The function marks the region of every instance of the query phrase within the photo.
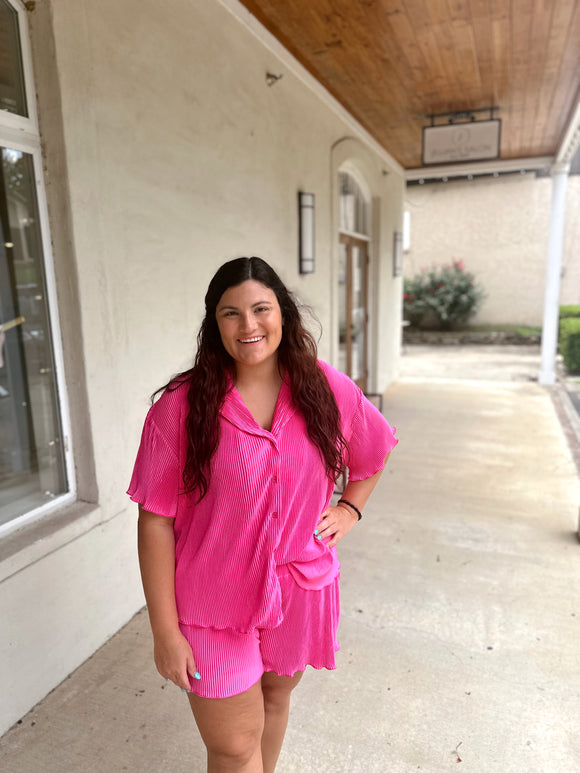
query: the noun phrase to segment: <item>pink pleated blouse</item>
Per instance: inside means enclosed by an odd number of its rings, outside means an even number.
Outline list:
[[[246,634],[256,628],[273,628],[283,619],[277,567],[284,565],[301,588],[317,590],[331,583],[340,571],[336,551],[315,538],[314,531],[320,516],[330,502],[334,487],[317,448],[308,437],[304,418],[293,403],[287,375],[279,393],[270,432],[257,424],[232,383],[220,411],[220,441],[211,463],[211,478],[208,492],[199,504],[194,494],[183,494],[182,474],[188,446],[183,424],[187,413],[187,383],[163,394],[148,412],[128,494],[147,511],[175,519],[176,563],[175,590],[179,622],[189,625],[233,629]],[[320,360],[341,413],[342,430],[350,449],[349,479],[353,481],[367,479],[383,468],[386,455],[398,442],[390,425],[350,378]]]

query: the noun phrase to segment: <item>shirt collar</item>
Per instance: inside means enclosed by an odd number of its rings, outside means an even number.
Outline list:
[[[286,373],[283,379],[275,408],[272,426],[270,431],[263,428],[258,424],[246,406],[230,377],[228,375],[228,388],[220,412],[222,417],[238,428],[251,434],[268,437],[277,436],[288,421],[296,411],[292,398],[288,373]]]

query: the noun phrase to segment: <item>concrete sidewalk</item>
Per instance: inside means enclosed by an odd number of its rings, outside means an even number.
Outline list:
[[[458,771],[481,773],[572,773],[580,770],[580,548],[576,536],[580,490],[574,463],[549,392],[526,378],[520,361],[497,347],[492,354],[455,352],[448,364],[436,350],[424,356],[408,347],[401,380],[387,391],[383,412],[397,428],[401,441],[360,524],[341,545],[343,591],[338,668],[334,673],[309,671],[295,693],[289,729],[278,768],[281,773],[396,773]],[[205,770],[203,750],[184,695],[155,675],[146,615],[140,614],[0,740],[0,769],[5,773],[38,773],[140,771],[181,773]]]

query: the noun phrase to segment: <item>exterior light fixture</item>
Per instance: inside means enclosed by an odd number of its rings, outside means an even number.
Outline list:
[[[315,267],[315,194],[298,192],[299,218],[299,272],[302,274],[314,273]]]
[[[397,277],[402,275],[403,271],[403,233],[401,232],[395,231],[393,235],[393,277]]]

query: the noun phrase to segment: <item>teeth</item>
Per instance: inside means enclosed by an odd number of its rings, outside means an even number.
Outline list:
[[[241,342],[244,343],[250,343],[257,342],[261,340],[262,340],[263,336],[259,336],[257,337],[246,339],[241,339]]]

